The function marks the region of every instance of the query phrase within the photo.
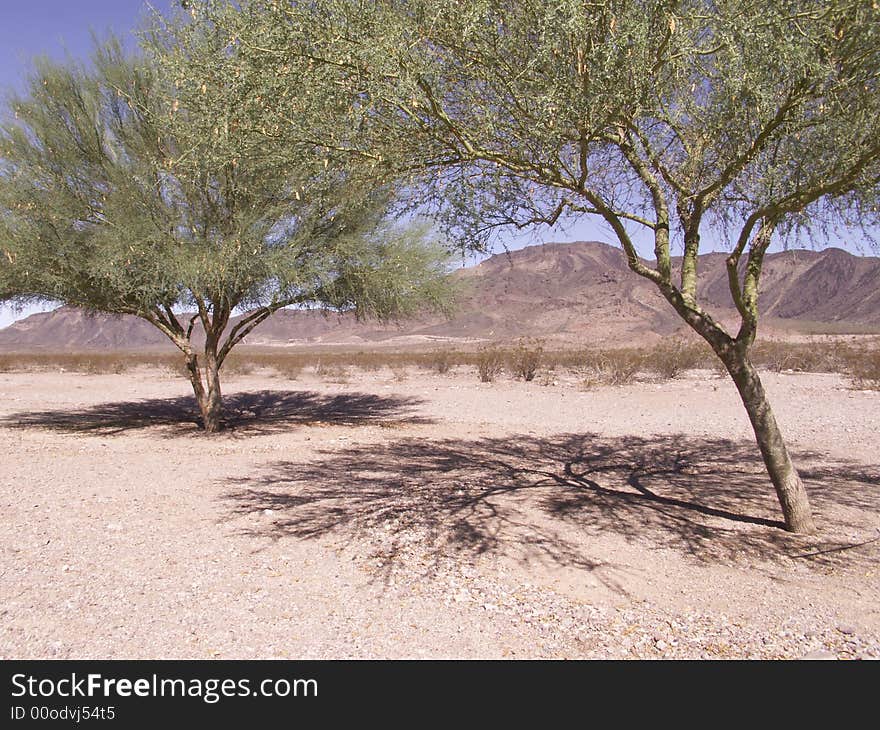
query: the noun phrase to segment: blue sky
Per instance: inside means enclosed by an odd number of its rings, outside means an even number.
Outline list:
[[[93,32],[100,36],[112,31],[124,38],[133,46],[137,43],[135,29],[148,17],[151,7],[164,13],[177,4],[176,0],[152,0],[149,4],[143,0],[2,0],[0,30],[0,87],[4,98],[10,90],[21,91],[31,59],[44,54],[61,61],[67,57],[86,59],[91,51]],[[600,240],[610,242],[616,239],[606,226],[590,221],[567,227],[539,228],[520,234],[511,233],[505,236],[507,246],[512,249],[544,241]],[[45,310],[52,307],[33,307],[18,312],[0,303],[0,328],[35,311]],[[856,253],[871,252],[866,246],[833,240],[830,245],[842,246]],[[712,250],[711,233],[703,237],[707,250]],[[651,246],[641,245],[642,255],[651,256]]]
[[[111,30],[135,46],[137,41],[134,31],[149,14],[150,9],[144,0],[3,0],[0,6],[0,86],[4,100],[9,91],[21,91],[32,59],[43,54],[60,61],[66,58],[88,58],[92,47],[92,33],[102,36]],[[47,307],[28,308],[22,312],[15,312],[9,306],[0,305],[0,328],[23,316]],[[152,0],[151,6],[165,13],[172,5],[174,0]]]
[[[61,61],[67,55],[79,58],[87,57],[91,47],[91,31],[101,35],[110,30],[135,40],[132,32],[150,12],[145,0],[3,0],[0,27],[0,85],[5,90],[11,88],[19,89],[31,59],[44,54]],[[163,12],[170,8],[173,0],[152,0],[152,6]]]

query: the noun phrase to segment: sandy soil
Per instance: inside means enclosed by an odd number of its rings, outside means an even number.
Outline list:
[[[766,384],[805,478],[822,532],[814,538],[793,537],[780,529],[778,509],[732,385],[703,371],[669,383],[581,389],[575,379],[480,384],[474,374],[356,373],[345,383],[322,381],[310,372],[293,382],[265,374],[227,380],[230,432],[207,438],[195,428],[185,381],[159,372],[101,376],[64,373],[0,374],[0,656],[21,658],[630,657],[880,657],[880,393],[856,391],[835,375],[766,375]]]

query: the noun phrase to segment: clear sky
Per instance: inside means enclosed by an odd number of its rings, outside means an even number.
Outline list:
[[[150,11],[145,0],[0,0],[0,85],[5,90],[11,88],[19,89],[31,59],[41,54],[61,60],[67,55],[80,58],[87,57],[91,47],[91,32],[96,32],[99,36],[111,30],[134,41],[133,31]],[[164,13],[172,6],[172,0],[152,0],[151,5]]]
[[[4,101],[10,91],[21,91],[32,59],[43,54],[61,61],[67,58],[87,58],[91,52],[93,31],[100,37],[112,30],[134,46],[137,42],[134,32],[150,12],[150,6],[166,13],[173,4],[173,0],[151,0],[149,7],[145,0],[0,0],[0,85]],[[40,308],[31,308],[21,312],[15,312],[7,306],[0,305],[0,328]]]
[[[164,13],[177,4],[176,0],[90,0],[0,0],[0,85],[4,99],[9,90],[22,91],[30,60],[37,56],[46,55],[59,60],[69,57],[81,59],[88,58],[92,45],[92,33],[100,36],[112,31],[124,38],[134,47],[137,42],[135,30],[148,16],[152,8]],[[610,242],[616,240],[610,230],[602,224],[588,221],[568,227],[539,228],[520,234],[511,233],[505,236],[505,243],[512,249],[546,241],[600,240]],[[35,311],[46,310],[52,307],[30,308],[19,313],[0,303],[0,328]],[[856,253],[866,253],[866,247],[849,241],[832,241],[830,245],[842,246]],[[652,258],[650,245],[640,245],[642,254]],[[712,241],[706,235],[706,250],[712,250]]]

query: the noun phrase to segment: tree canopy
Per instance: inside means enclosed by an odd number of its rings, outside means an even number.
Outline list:
[[[10,102],[10,115],[0,129],[0,245],[5,263],[0,269],[0,290],[17,299],[52,300],[100,311],[141,316],[163,331],[184,354],[208,431],[219,427],[220,390],[217,372],[231,349],[272,312],[287,305],[320,306],[386,318],[406,314],[424,306],[442,306],[449,300],[444,255],[422,230],[397,224],[386,216],[392,199],[390,191],[345,169],[330,168],[313,152],[285,156],[283,165],[270,168],[254,156],[218,160],[211,152],[213,139],[201,137],[205,124],[217,125],[227,111],[204,102],[197,106],[148,58],[127,58],[116,41],[97,47],[91,67],[38,61],[26,93]],[[198,326],[207,340],[200,358],[191,339]],[[247,310],[247,314],[228,328],[233,313]]]

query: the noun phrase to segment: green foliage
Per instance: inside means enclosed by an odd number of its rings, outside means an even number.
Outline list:
[[[550,223],[562,218],[599,217],[615,232],[634,270],[655,282],[683,318],[718,349],[736,339],[751,345],[757,328],[757,296],[763,256],[773,237],[830,222],[877,221],[877,181],[880,170],[880,11],[875,3],[847,0],[824,3],[755,0],[602,2],[587,4],[574,0],[498,3],[491,0],[381,0],[367,4],[348,0],[292,4],[252,0],[239,12],[225,2],[195,2],[193,14],[212,20],[235,61],[228,88],[254,127],[266,130],[255,144],[285,154],[272,135],[294,148],[310,139],[332,158],[368,161],[379,178],[403,178],[416,207],[430,206],[464,245],[483,246],[497,225]],[[731,336],[696,303],[696,260],[702,228],[713,221],[726,236],[731,254],[731,292],[742,317],[741,331]],[[654,238],[656,263],[653,267],[638,259],[630,231],[636,228]],[[675,277],[670,248],[677,236],[686,253]],[[303,112],[303,88],[323,97],[324,105]]]
[[[2,126],[2,246],[7,264],[0,271],[2,289],[20,297],[41,297],[101,310],[151,317],[166,314],[165,308],[204,306],[219,317],[237,307],[274,307],[295,302],[322,305],[386,317],[413,311],[424,294],[432,305],[442,303],[444,263],[423,232],[382,222],[389,200],[385,193],[354,187],[328,173],[310,179],[309,186],[294,187],[294,176],[268,178],[262,166],[234,158],[216,169],[189,136],[182,139],[175,118],[195,119],[196,113],[167,96],[166,84],[149,64],[125,59],[116,43],[98,49],[93,70],[39,62],[27,96],[12,101],[13,117]],[[213,110],[203,107],[198,113],[211,116]]]
[[[332,308],[385,319],[410,315],[424,307],[445,308],[451,301],[445,254],[423,227],[392,222],[387,214],[393,199],[388,187],[352,174],[352,166],[330,168],[324,155],[314,150],[278,165],[267,165],[263,156],[227,154],[217,140],[221,126],[226,139],[237,138],[222,95],[190,94],[159,56],[127,58],[116,40],[97,47],[90,67],[37,61],[26,93],[13,99],[0,131],[0,294],[18,301],[51,300],[96,310],[142,316],[164,332],[193,364],[198,361],[191,338],[196,322],[206,337],[203,365],[216,371],[236,344],[275,310],[290,305]],[[235,328],[226,329],[234,310],[251,310]],[[211,36],[200,31],[203,43]]]

